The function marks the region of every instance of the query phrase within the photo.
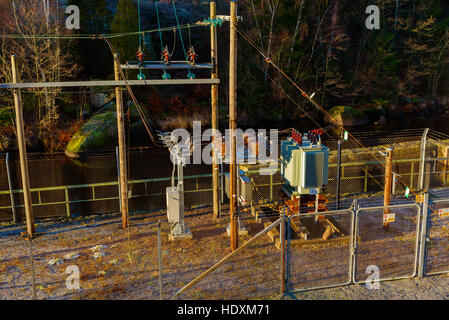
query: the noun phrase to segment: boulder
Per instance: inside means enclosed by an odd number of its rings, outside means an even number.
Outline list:
[[[98,114],[89,119],[75,134],[71,139],[67,146],[65,151],[66,155],[73,158],[79,156],[79,153],[98,150],[113,146],[117,144],[117,125],[116,112],[112,111],[116,109],[115,103],[111,102],[106,111]],[[144,134],[146,131],[142,120],[134,104],[128,103],[131,125],[130,129],[133,134]],[[152,128],[153,124],[148,118],[148,113],[143,107],[142,110],[147,120],[148,123]],[[126,110],[125,113],[125,122],[128,123],[128,118]]]
[[[369,117],[361,111],[351,107],[347,106],[336,106],[329,110],[330,115],[342,126],[350,126],[363,125],[369,123],[370,121]]]
[[[67,146],[65,152],[68,157],[78,157],[79,153],[101,149],[115,144],[117,139],[117,121],[116,112],[108,111],[97,115],[88,120],[74,135]]]
[[[96,109],[101,107],[105,105],[108,99],[107,95],[104,93],[95,93],[90,96],[90,105],[94,107]]]

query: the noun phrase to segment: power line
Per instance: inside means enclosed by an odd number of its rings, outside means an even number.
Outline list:
[[[118,60],[114,55],[115,50],[110,40],[108,39],[104,39],[104,40],[108,45],[113,55],[114,59],[118,66],[119,71],[121,76],[125,82],[126,87],[135,105],[140,117],[149,136],[152,141],[155,145],[160,145],[156,139],[154,137],[152,133],[152,129],[147,122],[147,121],[146,117],[141,108],[140,105],[131,88]]]
[[[158,32],[171,31],[176,28],[180,29],[184,29],[200,27],[209,27],[209,25],[201,22],[202,23],[198,22],[193,24],[188,24],[176,26],[154,29],[143,31],[121,33],[105,34],[76,34],[70,35],[48,34],[29,35],[29,34],[22,35],[18,34],[4,34],[0,36],[0,38],[5,39],[39,39],[43,40],[54,39],[65,39],[80,40],[97,39],[101,39],[105,38],[108,39],[138,35],[142,36],[146,34]]]
[[[252,46],[262,55],[266,62],[270,64],[276,69],[300,91],[303,97],[310,101],[313,105],[326,115],[330,121],[334,122],[338,127],[347,132],[350,137],[359,145],[369,153],[381,166],[386,167],[384,163],[377,157],[375,151],[370,150],[365,146],[357,139],[347,130],[320,105],[316,102],[295,82],[278,66],[268,57],[262,51],[251,39],[238,29],[236,29],[239,34]],[[411,189],[400,176],[397,176],[396,179],[409,189],[415,196],[418,196],[417,193],[412,190]],[[436,213],[436,211],[428,204],[429,209]]]

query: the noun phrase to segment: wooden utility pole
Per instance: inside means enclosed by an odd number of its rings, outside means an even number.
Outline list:
[[[392,181],[392,169],[393,149],[389,147],[386,151],[385,172],[385,180],[384,201],[384,207],[386,207],[390,206],[391,201]],[[389,214],[391,210],[387,209],[384,209],[384,215]],[[388,227],[389,223],[383,223],[384,227]]]
[[[122,225],[123,229],[128,227],[128,196],[127,173],[126,145],[125,134],[124,121],[123,100],[121,88],[120,86],[117,86],[115,90],[116,98],[117,125],[118,133],[119,155],[120,186],[120,199],[121,203]],[[119,53],[114,53],[114,68],[115,80],[120,80],[120,57]]]
[[[26,144],[23,117],[23,110],[20,89],[13,89],[15,109],[16,122],[17,140],[20,157],[20,162],[22,182],[24,196],[24,200],[26,219],[28,236],[32,239],[35,235],[35,228],[32,207],[31,196],[28,167],[26,151]],[[18,83],[19,79],[17,60],[17,56],[13,55],[11,57],[13,83]]]
[[[214,218],[220,218],[219,188],[219,171],[218,158],[214,148],[213,147],[212,154],[212,159],[213,205],[213,214]],[[210,28],[211,36],[211,61],[213,65],[213,69],[211,79],[218,79],[218,62],[217,55],[218,57],[217,48],[217,29],[216,25],[212,23]],[[211,122],[213,134],[213,140],[216,133],[217,133],[218,125],[218,85],[214,84],[211,88],[212,109]],[[216,16],[216,2],[210,2],[210,18],[215,20]]]
[[[230,203],[230,226],[231,246],[232,252],[238,248],[238,230],[237,213],[238,205],[237,201],[236,170],[236,140],[235,133],[237,126],[237,48],[237,36],[236,32],[237,24],[237,0],[231,0],[230,5],[230,52],[229,75],[229,123],[230,131],[231,149],[230,182],[230,192],[231,196]]]

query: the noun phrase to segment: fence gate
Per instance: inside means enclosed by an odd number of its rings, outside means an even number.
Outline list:
[[[354,246],[354,260],[353,275],[354,283],[365,283],[373,281],[382,281],[414,277],[417,273],[418,252],[420,220],[420,207],[415,204],[409,204],[407,205],[398,205],[386,207],[362,208],[358,210],[356,216]],[[388,228],[383,228],[384,218],[384,213],[388,213],[390,220]]]
[[[300,291],[332,287],[349,284],[351,281],[351,246],[353,234],[354,214],[351,210],[319,212],[318,217],[315,213],[301,214],[289,217],[287,225],[287,266],[288,270],[287,275],[287,287],[289,291]]]
[[[426,245],[427,249],[426,251],[425,270],[425,274],[430,275],[440,274],[449,272],[449,199],[444,200],[436,200],[432,201],[432,204],[428,210],[428,217]]]

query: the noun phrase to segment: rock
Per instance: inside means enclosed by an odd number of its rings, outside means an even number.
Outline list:
[[[95,108],[99,108],[103,106],[107,101],[107,95],[104,93],[95,93],[90,96],[90,102],[91,106]]]
[[[329,110],[330,115],[342,126],[350,126],[363,125],[369,123],[370,121],[369,117],[361,111],[351,107],[347,106],[336,106]]]
[[[110,111],[108,112],[101,113],[88,120],[74,135],[67,146],[65,152],[68,157],[78,157],[81,152],[91,151],[104,148],[114,144],[117,139],[117,121],[115,112]]]
[[[381,116],[378,121],[378,124],[381,125],[386,124],[387,121],[386,120],[384,116]]]

